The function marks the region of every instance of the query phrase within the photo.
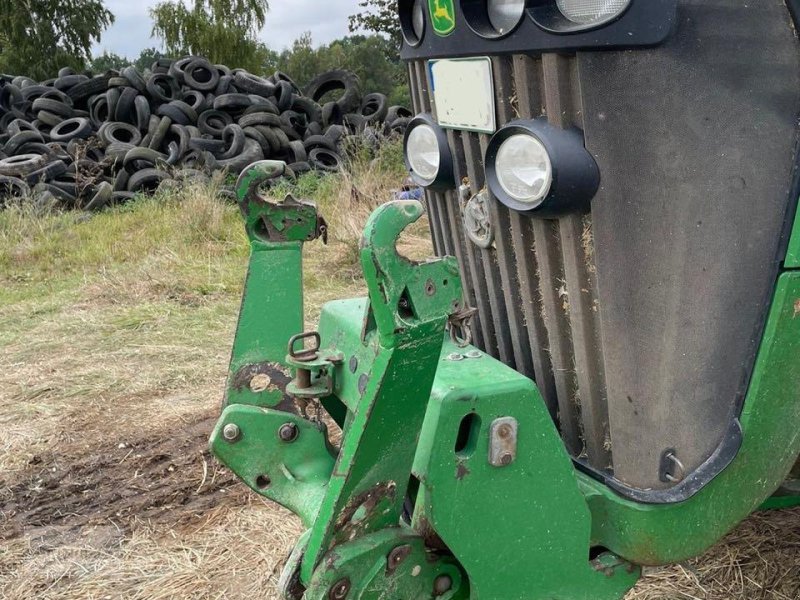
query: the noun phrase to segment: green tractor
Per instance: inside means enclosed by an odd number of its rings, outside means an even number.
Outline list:
[[[796,505],[800,488],[791,475],[800,454],[800,218],[797,214],[800,87],[799,1],[790,0],[399,0],[399,14],[415,109],[405,140],[407,166],[424,193],[437,260],[416,264],[396,252],[397,238],[425,209],[416,201],[391,201],[371,215],[359,251],[369,297],[328,303],[316,331],[305,334],[301,277],[303,244],[326,236],[326,224],[310,201],[268,202],[257,190],[286,169],[281,163],[256,163],[242,175],[237,191],[253,249],[224,408],[211,440],[213,452],[253,490],[295,512],[307,528],[287,563],[280,587],[286,599],[386,599],[609,600],[622,598],[639,578],[642,566],[670,564],[701,554],[758,508]],[[332,422],[342,429],[341,442],[331,443]]]

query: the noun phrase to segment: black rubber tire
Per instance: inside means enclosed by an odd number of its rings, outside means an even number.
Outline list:
[[[149,192],[155,192],[162,181],[169,178],[168,173],[157,169],[144,169],[133,174],[128,181],[127,187],[127,191],[137,193],[144,191]]]
[[[222,160],[232,159],[241,153],[244,149],[246,141],[246,136],[240,125],[232,124],[225,128],[222,138],[225,143],[226,148],[224,152],[217,157]]]
[[[146,93],[146,81],[134,66],[129,66],[121,70],[120,75],[126,79],[129,85],[135,89],[141,94]]]
[[[69,89],[66,93],[72,100],[76,104],[84,102],[92,96],[105,92],[108,88],[108,83],[109,77],[100,75],[79,84]]]
[[[342,168],[342,159],[337,153],[324,148],[316,148],[309,153],[309,163],[316,169],[328,172],[339,172]]]
[[[237,156],[230,159],[217,161],[217,168],[228,172],[231,174],[238,175],[251,164],[264,158],[261,148],[255,140],[250,139],[246,139],[245,146],[242,152]]]
[[[239,93],[229,93],[216,97],[214,104],[214,109],[231,113],[235,113],[242,112],[253,104],[251,99],[248,95]]]
[[[215,137],[213,138],[221,139],[224,128],[233,123],[233,118],[227,113],[215,110],[210,110],[200,114],[197,125],[201,133]]]
[[[312,99],[295,95],[290,109],[299,113],[305,114],[308,122],[322,122],[322,107]]]
[[[120,143],[136,146],[142,142],[142,135],[138,128],[128,123],[114,122],[107,122],[98,132],[99,137],[107,144]]]
[[[20,155],[0,160],[0,175],[19,177],[23,177],[43,167],[47,158],[41,155],[32,154],[30,155]]]
[[[75,140],[76,139],[87,139],[94,133],[94,129],[89,119],[80,117],[64,120],[51,130],[50,135],[51,140],[55,142]]]
[[[27,144],[35,142],[43,143],[43,136],[39,131],[33,130],[26,130],[14,135],[7,141],[3,147],[3,152],[8,156],[13,156],[19,153],[20,148],[21,148]]]
[[[337,152],[337,145],[329,138],[323,135],[317,135],[307,138],[304,142],[304,146],[309,153],[315,149],[320,148],[326,149],[332,152]]]
[[[172,120],[168,117],[162,117],[155,128],[152,130],[150,143],[148,145],[149,148],[156,150],[161,148],[168,133],[172,125]]]
[[[208,103],[206,96],[203,92],[196,90],[189,90],[184,93],[183,101],[187,104],[199,115],[206,110],[207,110],[212,103]]]
[[[39,169],[33,171],[25,176],[25,181],[32,186],[38,183],[49,182],[67,173],[67,164],[61,160],[57,160],[49,163]]]
[[[176,124],[185,126],[197,123],[198,117],[197,112],[189,105],[182,101],[173,101],[167,104],[162,104],[156,111],[156,115],[169,117]]]
[[[92,199],[82,208],[87,211],[97,211],[102,209],[112,202],[114,191],[112,185],[106,182],[101,182],[95,189]]]
[[[146,88],[151,100],[157,103],[167,103],[181,98],[181,92],[177,81],[170,75],[155,73],[149,77],[146,84]]]
[[[89,79],[86,75],[69,75],[57,78],[54,82],[54,87],[59,90],[66,91],[76,86],[89,80]]]
[[[46,97],[40,97],[33,101],[32,107],[33,113],[38,113],[45,111],[61,117],[63,119],[68,119],[74,117],[74,111],[72,107],[61,101]]]
[[[271,80],[274,84],[278,84],[280,82],[284,82],[289,83],[292,87],[295,94],[300,95],[302,94],[300,87],[296,83],[292,78],[285,73],[281,71],[277,71],[272,75]]]
[[[264,98],[269,98],[275,94],[275,86],[267,80],[252,74],[239,70],[233,78],[233,84],[240,90],[251,94],[255,94]]]
[[[158,168],[167,163],[168,156],[149,148],[137,147],[128,151],[124,158],[122,163],[123,169],[132,174],[137,171],[149,168]]]
[[[135,88],[127,87],[122,89],[119,99],[117,103],[114,115],[114,120],[127,123],[136,124],[135,102],[140,93]]]
[[[149,128],[150,119],[152,115],[150,105],[148,99],[144,96],[140,95],[136,97],[134,104],[134,110],[136,117],[136,126],[141,131],[145,131]]]
[[[298,161],[300,162],[295,162],[288,165],[288,168],[298,177],[305,173],[309,172],[313,170],[311,164],[306,161]]]
[[[184,80],[186,85],[194,90],[204,92],[214,91],[219,83],[220,77],[219,71],[204,58],[196,58],[188,63],[184,70]]]
[[[365,96],[362,101],[360,112],[370,123],[383,122],[388,113],[388,100],[386,95],[381,93],[372,93]]]
[[[300,163],[308,161],[308,153],[303,143],[299,141],[291,141],[287,149],[287,162],[294,163]]]
[[[293,102],[295,96],[293,87],[289,82],[282,81],[277,84],[275,94],[278,110],[282,113],[287,110],[289,110]]]
[[[406,108],[402,106],[395,105],[388,108],[387,113],[384,120],[388,123],[393,123],[396,119],[401,118],[406,118],[411,119],[413,116],[412,112]]]
[[[11,199],[24,199],[30,197],[31,193],[31,188],[26,182],[19,178],[8,176],[0,176],[0,207],[4,206],[4,201]]]
[[[327,93],[338,90],[342,90],[343,94],[336,102],[342,112],[346,114],[357,110],[361,104],[361,95],[359,79],[355,73],[343,70],[332,70],[318,76],[307,86],[306,96],[318,103]]]
[[[262,125],[272,127],[280,127],[282,123],[280,116],[270,113],[260,112],[258,113],[246,114],[240,117],[237,122],[242,127],[252,127]]]
[[[276,115],[280,115],[278,109],[274,102],[268,99],[260,98],[260,96],[258,102],[245,109],[243,115],[248,115],[258,113],[267,113]]]

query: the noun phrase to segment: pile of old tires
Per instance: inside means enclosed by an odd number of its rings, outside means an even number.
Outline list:
[[[341,70],[327,72],[314,79],[303,92],[286,74],[279,72],[266,79],[194,56],[175,60],[159,60],[144,74],[132,67],[95,75],[62,69],[54,79],[38,82],[26,77],[0,76],[0,204],[10,197],[29,198],[41,208],[59,207],[95,210],[129,200],[137,194],[154,192],[165,183],[171,185],[208,180],[217,171],[236,175],[254,161],[268,158],[287,162],[295,176],[311,170],[336,171],[342,167],[342,147],[353,137],[373,148],[385,138],[402,135],[412,115],[403,107],[389,106],[385,95],[378,93],[362,95],[357,75]]]

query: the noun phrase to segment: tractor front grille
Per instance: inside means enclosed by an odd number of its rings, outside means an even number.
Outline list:
[[[595,469],[613,473],[613,469],[592,229],[592,217],[590,213],[546,220],[523,215],[509,209],[491,197],[490,212],[495,232],[495,244],[487,250],[478,246],[465,235],[458,191],[426,194],[433,241],[437,255],[452,255],[460,262],[467,301],[479,310],[473,326],[475,344],[497,359],[535,380],[571,454]],[[559,126],[582,126],[582,111],[575,58],[547,54],[541,57],[522,55],[493,57],[493,66],[499,126],[519,118],[533,118],[546,115],[550,122]],[[474,195],[485,188],[484,154],[490,136],[463,131],[449,131],[448,135],[454,158],[457,181],[467,183]],[[415,111],[436,113],[425,60],[408,63]]]

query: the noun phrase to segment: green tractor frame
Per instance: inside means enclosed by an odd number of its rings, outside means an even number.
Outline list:
[[[612,600],[622,598],[647,566],[679,562],[703,553],[755,510],[800,504],[796,465],[800,451],[800,216],[797,212],[800,93],[800,47],[795,30],[796,3],[779,0],[603,0],[400,0],[399,15],[416,113],[406,134],[406,160],[412,177],[426,190],[425,202],[391,201],[374,212],[361,239],[360,260],[369,296],[326,304],[317,331],[303,332],[302,245],[327,238],[327,225],[313,203],[288,197],[279,203],[262,196],[261,187],[286,173],[283,163],[257,162],[243,173],[236,187],[252,251],[222,415],[210,439],[213,453],[255,492],[292,510],[307,528],[289,559],[279,585],[285,598],[314,600],[383,599]],[[427,211],[437,259],[417,264],[397,253],[398,237]],[[333,422],[342,430],[341,442],[332,442]]]

